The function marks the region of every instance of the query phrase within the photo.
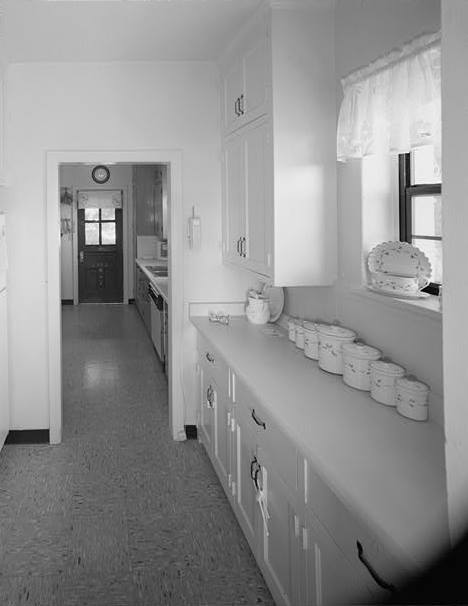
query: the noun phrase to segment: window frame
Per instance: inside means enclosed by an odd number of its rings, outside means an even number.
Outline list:
[[[411,184],[411,152],[402,154],[399,154],[399,240],[405,242],[412,243],[412,198],[416,195],[441,195],[442,191],[442,183],[424,184]],[[422,291],[434,295],[439,295],[441,284],[432,282]],[[433,236],[426,239],[442,241],[442,237]],[[426,237],[418,235],[421,240]]]
[[[102,247],[116,246],[117,238],[117,222],[116,209],[114,209],[114,219],[102,219],[102,209],[103,208],[99,207],[98,219],[90,220],[86,220],[86,211],[84,214],[84,224],[96,223],[99,227],[98,231],[99,235],[99,244],[86,244],[86,234],[84,245],[87,247],[93,246]],[[115,223],[115,236],[116,242],[113,244],[102,244],[102,223]]]

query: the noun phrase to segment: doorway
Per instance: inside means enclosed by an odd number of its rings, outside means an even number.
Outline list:
[[[182,155],[180,151],[168,150],[146,150],[140,151],[57,151],[47,153],[47,195],[48,259],[47,266],[48,338],[50,434],[50,443],[60,443],[62,436],[62,380],[61,357],[61,252],[59,174],[60,165],[66,163],[76,163],[101,165],[122,163],[127,164],[161,164],[166,166],[168,178],[168,191],[171,202],[168,212],[167,230],[168,252],[168,266],[171,277],[168,292],[168,353],[167,357],[169,416],[170,428],[173,439],[182,440],[186,439],[184,424],[184,402],[179,363],[182,353],[184,314],[183,289],[183,231],[178,228],[183,222],[182,185]]]
[[[78,195],[78,221],[77,225],[78,247],[78,299],[80,303],[121,303],[123,299],[123,239],[122,216],[122,192],[100,192],[98,199],[79,190]]]

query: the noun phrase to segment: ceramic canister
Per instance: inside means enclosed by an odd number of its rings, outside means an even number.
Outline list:
[[[267,323],[270,318],[269,300],[264,298],[260,298],[248,297],[248,304],[246,308],[246,315],[249,321],[254,324],[263,324]]]
[[[429,387],[412,376],[409,376],[396,379],[396,395],[397,411],[404,416],[417,421],[425,421],[428,417],[428,401]]]
[[[336,374],[343,374],[342,344],[346,343],[350,343],[354,341],[356,337],[356,333],[349,329],[335,325],[323,325],[321,324],[317,326],[319,338],[319,356],[318,361],[320,369]]]
[[[318,360],[319,355],[318,351],[319,345],[319,339],[318,335],[317,326],[315,322],[309,321],[304,321],[303,325],[304,327],[304,355],[309,358],[316,360]]]
[[[288,336],[290,341],[295,342],[296,321],[296,318],[292,317],[289,317],[288,322]]]
[[[389,361],[381,360],[370,363],[371,369],[371,397],[378,402],[390,406],[396,406],[396,380],[404,376],[405,372],[404,368]]]
[[[295,328],[295,341],[296,347],[303,350],[304,348],[304,332],[303,321],[299,319],[296,319]]]
[[[371,391],[371,370],[370,363],[377,360],[382,356],[380,350],[362,343],[346,343],[342,345],[343,365],[343,381],[348,385],[354,388],[366,391]]]

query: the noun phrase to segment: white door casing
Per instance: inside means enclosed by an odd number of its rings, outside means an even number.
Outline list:
[[[46,184],[47,262],[48,384],[50,443],[55,444],[60,443],[62,438],[62,402],[61,333],[61,283],[59,166],[63,163],[91,163],[100,164],[115,163],[140,164],[165,164],[168,168],[168,182],[170,190],[170,208],[168,220],[168,260],[170,276],[169,303],[169,352],[168,359],[169,415],[170,429],[174,440],[185,440],[184,419],[184,404],[182,383],[178,374],[181,370],[176,362],[180,361],[183,335],[183,314],[184,310],[183,297],[183,230],[179,229],[183,222],[182,177],[182,152],[178,150],[127,150],[101,151],[97,150],[83,151],[66,150],[46,152],[47,179]]]

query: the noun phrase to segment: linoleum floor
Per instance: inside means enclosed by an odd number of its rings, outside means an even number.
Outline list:
[[[167,382],[135,306],[63,306],[63,380],[64,432],[62,445],[6,445],[0,453],[0,602],[1,606],[112,606],[207,605],[211,606],[273,604],[271,597],[204,450],[196,440],[173,442],[168,427]]]

